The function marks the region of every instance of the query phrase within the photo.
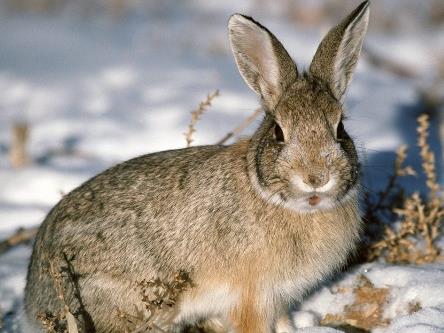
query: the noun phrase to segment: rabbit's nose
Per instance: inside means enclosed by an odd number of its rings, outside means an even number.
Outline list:
[[[309,174],[305,176],[303,180],[306,184],[311,186],[316,189],[321,187],[328,183],[329,179],[329,177],[327,174],[321,173],[317,173],[319,174]]]

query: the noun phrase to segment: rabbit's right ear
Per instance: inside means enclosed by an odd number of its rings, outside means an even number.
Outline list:
[[[287,52],[277,38],[263,26],[249,17],[238,14],[234,14],[230,18],[228,25],[230,44],[239,70],[242,76],[250,88],[258,94],[263,100],[266,106],[271,110],[275,107],[278,100],[284,90],[297,79],[297,69],[295,64]]]

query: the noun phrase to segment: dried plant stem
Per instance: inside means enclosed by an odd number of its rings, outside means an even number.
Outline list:
[[[10,152],[10,157],[11,165],[15,168],[23,167],[29,163],[29,159],[27,149],[28,140],[29,136],[29,126],[25,123],[15,123],[12,129],[12,138]]]
[[[210,107],[212,102],[215,97],[219,96],[219,90],[216,90],[212,93],[207,95],[207,97],[205,101],[199,103],[199,105],[197,109],[191,112],[191,120],[188,126],[188,131],[184,134],[186,139],[187,147],[190,147],[192,142],[193,142],[193,137],[192,139],[193,133],[197,131],[196,130],[195,128],[196,124],[204,112]]]
[[[169,317],[165,314],[175,305],[180,294],[189,288],[194,287],[188,273],[179,270],[170,281],[163,281],[158,278],[154,280],[143,280],[139,282],[139,286],[141,289],[142,300],[145,312],[139,312],[137,316],[131,315],[118,309],[118,313],[119,317],[127,321],[127,323],[134,323],[134,319],[142,324],[128,332],[132,333],[142,333],[154,331],[165,333],[171,332],[169,328],[173,324],[174,314]],[[162,324],[169,329],[162,328],[156,324],[156,318],[159,314],[159,311],[164,311]]]
[[[242,123],[241,123],[235,128],[231,131],[226,134],[223,138],[216,143],[217,145],[221,145],[227,142],[228,140],[244,131],[247,126],[262,113],[262,109],[258,107],[251,115],[244,119]]]
[[[7,251],[16,246],[26,243],[30,241],[34,238],[37,233],[38,227],[33,227],[31,228],[22,228],[18,229],[15,233],[6,239],[0,242],[0,255],[7,252]]]
[[[403,166],[407,156],[407,145],[401,145],[397,149],[393,172],[390,176],[384,189],[378,193],[376,200],[374,202],[368,191],[365,195],[365,219],[367,222],[379,224],[380,223],[378,214],[383,213],[391,213],[393,206],[395,202],[402,199],[402,193],[397,183],[399,176],[416,175],[416,173],[411,166]]]
[[[363,53],[368,62],[376,67],[384,69],[398,76],[406,78],[416,78],[420,75],[410,67],[404,65],[391,59],[385,58],[378,54],[367,48],[363,48]]]
[[[420,148],[420,155],[422,159],[422,167],[427,179],[426,184],[429,189],[430,193],[430,199],[433,201],[439,200],[437,195],[439,190],[439,184],[437,183],[436,166],[435,157],[434,153],[430,149],[429,143],[427,143],[429,124],[430,126],[428,114],[424,114],[417,118],[419,125],[417,129],[418,133],[418,145]]]
[[[386,225],[384,232],[384,238],[371,245],[369,259],[371,260],[380,257],[385,258],[388,262],[397,263],[413,263],[418,264],[436,261],[440,254],[440,250],[435,243],[441,232],[441,225],[444,218],[444,203],[439,193],[440,187],[437,181],[435,156],[427,142],[429,125],[428,115],[421,115],[418,119],[418,142],[423,171],[426,177],[426,185],[429,191],[427,199],[422,199],[419,193],[415,193],[403,200],[402,207],[397,208],[390,204],[392,211],[402,218],[398,226]],[[400,168],[406,157],[405,151],[398,149],[398,154],[397,163],[395,163],[395,176],[401,176],[413,172],[408,168]]]
[[[429,190],[429,200],[426,204],[419,207],[419,220],[425,222],[421,226],[421,233],[425,240],[428,254],[435,256],[439,255],[439,250],[434,246],[434,242],[438,236],[440,231],[442,219],[444,216],[444,203],[440,202],[444,199],[440,196],[440,187],[437,181],[435,155],[431,150],[427,140],[429,134],[428,131],[430,123],[428,115],[424,114],[418,118],[418,145],[420,148],[420,155],[422,159],[422,165],[423,171],[426,176],[426,184]]]
[[[78,330],[75,318],[71,312],[65,298],[62,283],[63,278],[62,274],[55,269],[53,261],[49,261],[49,273],[53,280],[55,289],[57,293],[57,297],[59,298],[63,305],[62,311],[67,323],[68,333],[78,333]]]

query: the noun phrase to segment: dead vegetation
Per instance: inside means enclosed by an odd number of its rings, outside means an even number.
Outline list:
[[[12,133],[10,153],[10,162],[13,167],[18,168],[26,166],[30,161],[27,150],[29,135],[30,130],[28,125],[25,123],[15,123],[12,128]]]
[[[389,294],[389,288],[377,288],[363,275],[359,275],[355,285],[352,291],[354,296],[354,300],[352,304],[346,306],[340,314],[335,314],[327,313],[321,321],[321,325],[333,327],[349,332],[369,332],[374,328],[387,326],[389,324],[389,320],[384,318],[384,305],[386,304]],[[346,290],[340,290],[337,292],[343,292]]]
[[[141,291],[141,300],[143,304],[143,310],[139,310],[136,315],[130,314],[117,308],[117,314],[120,319],[124,321],[124,325],[126,328],[125,333],[143,333],[152,331],[157,332],[167,332],[172,323],[173,315],[171,312],[172,308],[176,303],[180,294],[193,286],[191,279],[188,273],[184,271],[178,271],[170,281],[164,281],[158,278],[153,280],[144,280],[140,281],[137,288]],[[162,315],[162,327],[155,321]],[[171,314],[168,316],[168,311]]]
[[[66,276],[61,269],[57,268],[60,266],[59,259],[55,260],[49,260],[47,270],[48,274],[51,276],[57,295],[57,297],[63,305],[60,310],[55,314],[47,311],[37,315],[37,318],[48,333],[78,333],[78,330],[75,318],[70,309],[66,301],[64,287]]]
[[[439,184],[437,180],[435,155],[431,150],[427,141],[429,125],[429,117],[424,114],[419,117],[417,130],[418,134],[417,144],[420,149],[420,156],[422,163],[422,171],[425,176],[425,185],[429,192],[423,198],[418,191],[406,196],[404,189],[397,183],[398,177],[416,174],[412,168],[403,166],[406,156],[406,147],[401,147],[398,151],[393,173],[385,190],[378,194],[376,202],[372,202],[367,193],[366,202],[366,220],[378,228],[382,229],[382,239],[375,241],[369,246],[367,259],[370,261],[381,258],[390,263],[410,263],[419,264],[433,262],[440,256],[440,250],[436,243],[438,239],[442,234],[442,223],[444,219],[444,202]],[[398,222],[387,221],[387,216],[392,217],[397,216]],[[370,238],[374,236],[370,234]]]
[[[195,127],[200,118],[206,110],[210,107],[213,100],[218,96],[219,96],[219,90],[216,90],[212,93],[207,95],[207,96],[206,100],[200,102],[198,106],[195,110],[191,112],[191,120],[188,126],[187,132],[184,134],[186,139],[187,147],[190,147],[193,140],[192,136],[196,131]]]
[[[193,286],[192,280],[187,272],[183,271],[179,271],[170,279],[165,281],[160,279],[148,280],[143,280],[138,283],[136,289],[140,291],[140,298],[144,308],[138,309],[133,313],[128,313],[117,307],[115,314],[123,323],[125,327],[124,333],[169,332],[174,313],[171,311],[181,293]],[[84,321],[87,317],[82,309],[83,303],[79,293],[75,290],[76,288],[75,274],[66,255],[61,258],[57,258],[52,260],[48,260],[48,265],[45,269],[50,276],[53,282],[57,297],[62,305],[59,311],[55,313],[47,311],[38,314],[37,317],[46,332],[51,333],[78,333],[83,331],[77,327],[76,317],[82,316]],[[65,289],[67,285],[71,285],[74,289],[75,302],[79,304],[78,309],[71,309],[65,298]],[[95,329],[85,322],[85,326],[86,332],[95,332]],[[162,328],[156,321],[160,315],[162,318]]]
[[[386,304],[390,301],[390,288],[386,287],[376,287],[364,274],[359,274],[351,287],[341,287],[331,292],[338,294],[343,294],[351,292],[353,296],[353,301],[349,304],[344,306],[339,313],[326,313],[320,322],[321,325],[332,327],[344,332],[351,333],[366,333],[370,332],[374,329],[387,327],[390,323],[390,319],[386,317],[384,312]],[[422,309],[420,302],[412,299],[404,310],[404,314],[412,314]]]
[[[258,107],[251,115],[246,118],[236,127],[232,130],[227,133],[221,140],[219,140],[216,144],[220,145],[224,144],[232,138],[238,135],[244,131],[259,115],[263,113],[262,109]]]
[[[393,7],[388,6],[389,1],[375,1],[371,4],[373,12],[371,30],[387,33],[415,27],[418,31],[420,29],[433,28],[438,29],[443,25],[444,19],[444,3],[440,0],[426,0],[420,4],[413,2],[403,2],[403,6]],[[280,0],[281,5],[277,12],[282,17],[287,17],[293,24],[308,26],[320,26],[326,22],[336,22],[342,17],[344,10],[349,11],[353,9],[356,4],[355,0],[329,1]],[[273,4],[264,0],[255,0],[254,3],[263,13],[274,9]]]
[[[0,241],[0,255],[6,252],[10,249],[14,247],[22,244],[26,244],[32,242],[32,241],[36,235],[38,230],[38,227],[33,227],[31,228],[20,228],[12,235],[6,239],[2,241]]]
[[[417,301],[412,301],[408,303],[408,306],[407,313],[410,315],[417,312],[421,310],[422,308],[421,304]]]

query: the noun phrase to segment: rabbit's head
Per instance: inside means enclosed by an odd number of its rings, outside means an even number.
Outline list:
[[[369,19],[369,4],[367,0],[359,6],[345,19],[328,33],[321,43],[307,72],[300,73],[292,59],[277,38],[263,26],[251,18],[238,14],[233,15],[229,21],[229,37],[234,56],[241,75],[252,90],[260,96],[266,114],[263,122],[252,138],[252,147],[249,153],[251,164],[250,177],[256,190],[264,199],[283,205],[299,212],[307,212],[338,207],[349,198],[356,197],[359,176],[357,154],[352,140],[345,130],[343,124],[344,112],[342,103],[345,92],[357,63]]]

